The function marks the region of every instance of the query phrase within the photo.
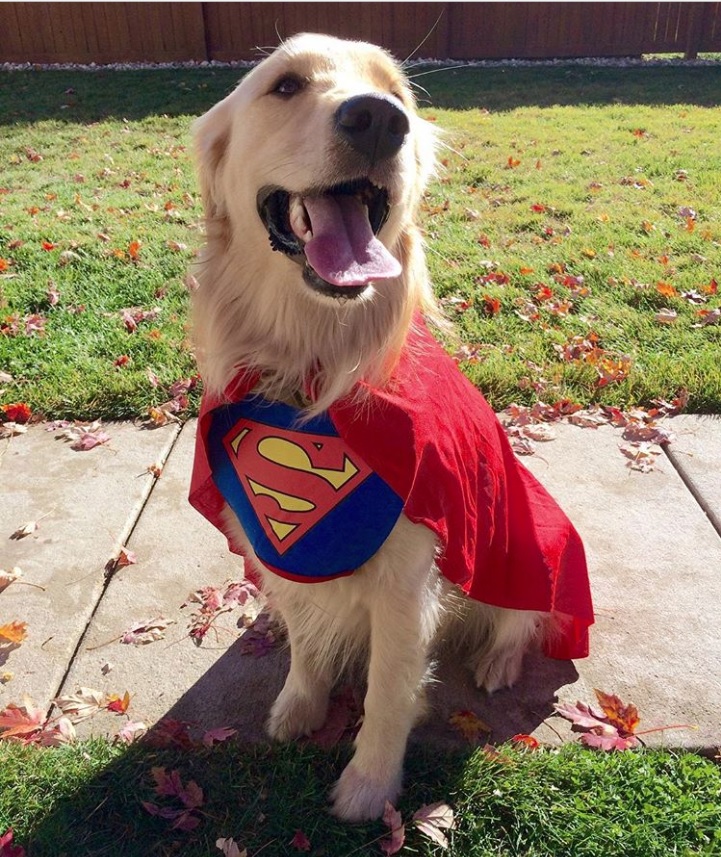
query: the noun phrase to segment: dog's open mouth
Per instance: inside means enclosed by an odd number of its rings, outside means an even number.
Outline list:
[[[268,231],[272,248],[304,263],[304,279],[312,286],[335,296],[351,297],[361,293],[373,281],[397,277],[401,272],[401,265],[377,237],[390,212],[387,192],[364,179],[339,184],[322,191],[312,191],[305,194],[265,187],[258,195],[258,212]]]

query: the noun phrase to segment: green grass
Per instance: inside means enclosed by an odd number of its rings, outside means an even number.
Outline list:
[[[504,68],[414,69],[430,97],[422,96],[423,115],[444,131],[443,168],[430,190],[424,212],[431,271],[439,297],[467,300],[469,308],[457,314],[461,338],[478,356],[462,366],[498,409],[516,401],[572,399],[582,403],[644,404],[687,387],[692,412],[721,412],[721,324],[699,326],[700,313],[721,306],[713,285],[721,273],[721,204],[718,193],[721,68]],[[8,265],[0,275],[0,320],[21,334],[0,336],[0,369],[15,379],[2,390],[2,402],[25,401],[45,417],[135,417],[168,398],[167,387],[195,371],[187,331],[188,296],[182,278],[203,238],[188,132],[190,121],[231,89],[242,73],[233,69],[117,72],[7,72],[0,75],[0,110],[3,144],[0,160],[0,256]],[[572,338],[597,336],[597,357],[620,361],[625,371],[599,386],[598,362],[564,360],[558,355]],[[131,306],[160,310],[156,320],[142,322],[134,333],[126,332],[118,311]],[[36,313],[46,318],[45,335],[24,335],[24,320]],[[559,272],[585,281],[583,296],[559,281]],[[672,325],[655,320],[661,308],[678,313]],[[678,213],[687,206],[697,213],[693,223]],[[133,242],[141,242],[136,260],[127,253]],[[481,280],[489,272],[507,275],[494,282]],[[51,286],[60,298],[53,307],[47,298]],[[158,387],[150,385],[148,369],[161,379]],[[682,295],[693,292],[705,302],[697,304]],[[124,355],[131,359],[120,369],[113,362]],[[500,301],[496,314],[489,311],[493,299]]]
[[[386,830],[381,822],[351,826],[338,823],[327,813],[326,792],[347,756],[347,747],[328,753],[309,746],[247,747],[230,743],[208,750],[190,751],[156,750],[136,744],[125,750],[98,740],[55,750],[27,748],[0,743],[0,832],[12,825],[17,843],[24,844],[30,857],[102,857],[146,857],[150,855],[212,855],[217,837],[231,837],[254,854],[289,855],[300,853],[289,844],[296,830],[302,830],[312,843],[311,855],[337,857],[382,853],[376,841]],[[659,857],[721,854],[721,770],[712,762],[693,755],[654,751],[602,754],[570,746],[559,752],[546,750],[533,753],[504,748],[505,763],[490,760],[483,752],[452,755],[414,748],[407,763],[407,788],[399,806],[406,820],[424,803],[446,800],[454,807],[458,823],[448,854],[469,857]],[[179,770],[183,784],[193,778],[204,791],[200,825],[192,832],[171,832],[168,821],[150,816],[140,805],[141,800],[163,803],[152,791],[151,766]],[[405,854],[433,855],[443,853],[408,824]]]

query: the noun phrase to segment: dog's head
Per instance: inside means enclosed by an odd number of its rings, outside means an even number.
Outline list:
[[[413,309],[431,303],[415,222],[417,208],[433,165],[433,136],[428,124],[416,116],[414,96],[397,62],[376,46],[310,34],[292,37],[249,73],[234,92],[196,121],[195,133],[209,244],[200,278],[201,325],[215,327],[200,344],[209,358],[209,341],[217,352],[221,344],[226,358],[270,373],[289,370],[272,362],[294,360],[328,369],[328,356],[319,338],[333,336],[331,327],[387,327],[382,336],[395,341],[406,332]],[[354,360],[370,359],[370,347],[388,352],[389,342],[357,335]],[[304,345],[305,356],[293,355],[292,334],[300,325],[316,346]],[[254,317],[255,337],[265,337],[264,349],[250,335],[247,324],[240,324],[239,314]],[[209,366],[212,385],[222,385],[211,358],[204,368],[207,383]],[[271,357],[273,339],[286,355]],[[340,329],[347,348],[355,337]],[[212,319],[203,305],[210,301],[216,310]],[[229,319],[238,315],[232,336]]]

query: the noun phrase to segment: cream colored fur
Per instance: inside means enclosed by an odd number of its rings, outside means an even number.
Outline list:
[[[289,40],[245,77],[237,89],[197,121],[195,131],[209,241],[199,266],[193,329],[206,390],[221,394],[241,367],[260,372],[264,395],[290,402],[305,401],[308,414],[324,411],[334,401],[348,394],[360,380],[382,385],[391,374],[417,308],[433,319],[439,319],[430,288],[415,215],[434,164],[434,140],[428,124],[416,116],[413,95],[399,67],[380,48],[306,33]],[[363,723],[357,737],[354,756],[332,791],[333,812],[352,822],[377,817],[400,792],[403,760],[409,733],[422,710],[430,657],[439,639],[447,635],[466,642],[477,683],[490,692],[515,682],[520,672],[523,653],[543,622],[540,614],[494,608],[467,600],[438,573],[434,558],[437,545],[430,531],[401,517],[380,551],[351,576],[322,583],[298,585],[262,568],[234,515],[226,508],[226,524],[247,547],[248,559],[260,569],[264,591],[287,627],[291,652],[290,674],[270,713],[268,732],[274,739],[287,740],[310,733],[324,724],[331,688],[351,659],[368,665]],[[398,99],[410,118],[410,131],[399,153],[374,167],[366,177],[388,189],[393,209],[379,237],[402,264],[400,278],[374,284],[352,301],[318,295],[302,280],[300,267],[282,253],[272,251],[255,203],[259,188],[272,184],[298,193],[357,177],[353,163],[335,140],[331,117],[344,99],[365,93],[384,93]],[[289,71],[310,82],[302,97],[283,99],[270,94],[275,82]],[[305,397],[307,378],[315,376],[315,401],[311,406]]]

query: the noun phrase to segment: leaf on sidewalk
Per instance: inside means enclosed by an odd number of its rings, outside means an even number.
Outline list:
[[[22,571],[19,567],[15,567],[9,571],[0,568],[0,592],[4,591],[11,584],[22,576]]]
[[[202,738],[202,744],[207,747],[210,748],[216,744],[224,742],[237,733],[238,730],[228,727],[218,727],[218,728],[206,731]]]
[[[25,524],[14,531],[9,538],[12,540],[18,540],[18,541],[35,532],[40,527],[36,521],[30,521]]]
[[[15,620],[0,626],[0,647],[4,644],[10,644],[14,646],[20,645],[27,636],[27,623]]]
[[[473,712],[469,710],[460,710],[452,714],[449,719],[449,723],[470,743],[478,743],[482,736],[490,734],[491,728]]]
[[[166,629],[174,621],[164,619],[161,615],[147,620],[133,624],[120,638],[120,642],[124,644],[141,645],[145,645],[164,638]]]

